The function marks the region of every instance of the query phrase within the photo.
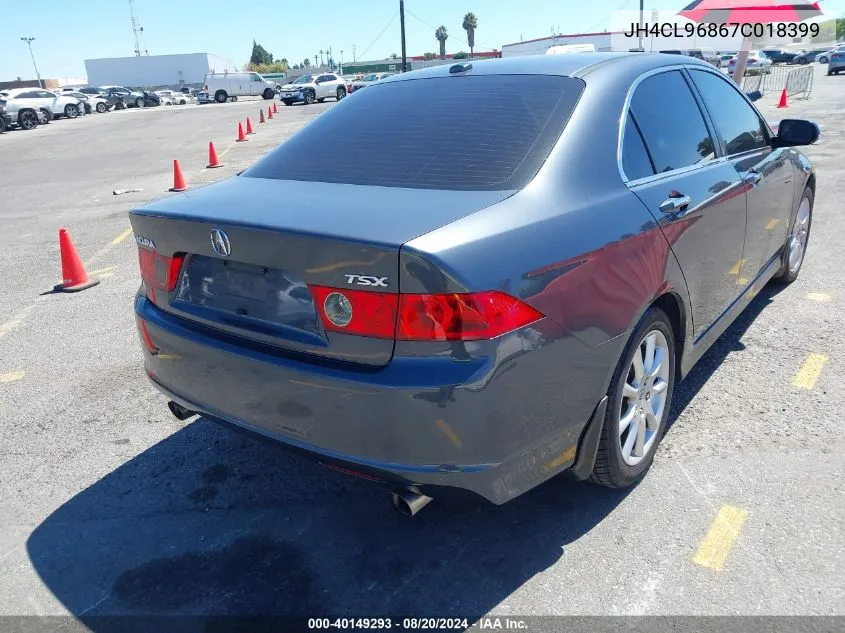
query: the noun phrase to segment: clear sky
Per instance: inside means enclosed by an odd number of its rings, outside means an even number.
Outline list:
[[[352,61],[354,44],[358,59],[380,59],[401,51],[397,0],[135,0],[136,11],[144,30],[144,41],[150,54],[209,52],[230,58],[239,66],[248,61],[254,38],[277,58],[286,57],[292,65],[331,47],[337,60]],[[39,10],[8,10],[0,19],[0,80],[34,77],[32,62],[22,36],[35,37],[33,49],[42,78],[85,78],[85,58],[132,56],[134,47],[130,25],[128,0],[49,0],[31,5]],[[476,50],[501,49],[503,44],[546,36],[552,32],[567,33],[610,30],[612,11],[638,9],[638,0],[406,0],[406,32],[408,56],[438,51],[433,30],[442,23],[448,30],[447,51],[469,50],[461,24],[463,15],[470,10],[477,15]],[[691,0],[645,0],[645,10],[679,10]],[[821,3],[825,10],[842,15],[845,0],[829,0]]]

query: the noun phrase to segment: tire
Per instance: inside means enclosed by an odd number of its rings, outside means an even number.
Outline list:
[[[800,273],[806,254],[806,249],[808,244],[812,222],[812,214],[814,199],[814,191],[809,187],[805,187],[795,214],[783,248],[782,263],[781,267],[772,279],[773,283],[790,284],[795,281]],[[794,249],[800,245],[800,256],[793,260]]]
[[[266,88],[263,93],[262,97],[266,100],[274,99],[275,93],[271,88]]]
[[[827,64],[829,60],[828,59],[826,56],[821,56],[823,57],[819,57],[815,60],[819,63],[823,64]]]
[[[49,111],[42,109],[41,111],[44,115],[44,122],[39,124],[45,125],[53,121],[53,115],[51,115]]]
[[[143,108],[145,105],[145,100],[143,97],[140,97],[136,98],[134,103],[137,108]]]
[[[236,96],[232,96],[231,99],[232,102],[236,102],[238,101],[238,97]]]
[[[102,102],[98,102],[96,106],[96,111],[99,113],[104,113],[108,110],[106,103]]]
[[[215,102],[220,103],[225,103],[228,98],[228,97],[227,93],[223,90],[219,90],[215,93],[214,98]]]
[[[675,335],[667,315],[657,307],[651,307],[645,313],[629,339],[612,379],[608,396],[608,403],[591,481],[607,487],[620,488],[632,486],[642,479],[650,467],[658,445],[664,433],[671,407],[675,376]],[[636,354],[643,362],[643,369],[639,372],[645,376],[642,383],[635,376],[633,361]],[[647,340],[654,342],[653,362],[649,363]],[[657,370],[657,379],[645,382],[649,370]],[[620,433],[620,419],[629,421]],[[644,388],[624,390],[625,385],[636,387],[642,384]],[[651,384],[664,386],[658,391],[652,391]],[[646,422],[646,411],[652,411],[651,420]],[[659,419],[653,407],[659,404]]]
[[[339,87],[337,90],[336,96],[336,100],[339,101],[343,99],[346,95],[346,89],[343,87]]]
[[[64,111],[65,116],[70,119],[76,119],[79,115],[79,111],[78,106],[73,104],[69,104],[65,106]]]
[[[39,125],[37,113],[33,110],[23,110],[18,113],[18,126],[25,130],[31,130],[36,128]]]
[[[795,62],[800,65],[805,65],[809,64],[809,59],[805,58],[800,58]]]
[[[309,90],[305,90],[303,93],[304,103],[306,105],[312,105],[315,101],[315,95],[313,91]]]

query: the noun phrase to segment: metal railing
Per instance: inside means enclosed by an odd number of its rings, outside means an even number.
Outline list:
[[[746,93],[758,91],[763,95],[770,91],[781,92],[785,87],[789,96],[799,95],[803,98],[809,98],[813,84],[814,67],[810,65],[797,66],[791,65],[774,65],[766,69],[770,72],[762,73],[757,69],[749,69],[743,79],[741,85],[742,91]]]

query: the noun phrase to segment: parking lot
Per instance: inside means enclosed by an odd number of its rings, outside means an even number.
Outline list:
[[[822,140],[805,151],[816,167],[818,182],[809,252],[799,281],[785,288],[767,287],[676,390],[670,428],[646,480],[632,490],[612,490],[557,478],[499,508],[471,498],[439,498],[411,521],[394,513],[382,488],[325,469],[272,445],[261,444],[202,419],[176,421],[144,374],[132,302],[139,283],[137,252],[126,217],[128,209],[167,194],[176,158],[192,188],[234,175],[334,103],[284,107],[263,125],[257,121],[266,101],[140,109],[85,117],[0,136],[0,267],[0,615],[75,615],[95,630],[110,615],[464,616],[603,615],[836,615],[845,612],[843,467],[845,463],[842,412],[845,401],[845,343],[841,334],[845,302],[842,255],[845,128],[842,114],[845,80],[817,66],[812,98],[778,110],[774,91],[757,104],[771,123],[787,117],[811,118],[822,126]],[[66,226],[97,287],[75,294],[51,294],[61,272],[57,232]],[[225,167],[206,170],[208,142],[212,140]],[[236,143],[237,125],[249,116],[257,133]]]

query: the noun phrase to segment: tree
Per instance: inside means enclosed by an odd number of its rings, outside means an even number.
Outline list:
[[[477,18],[474,13],[468,12],[463,19],[462,27],[467,33],[467,41],[470,48],[470,54],[474,55],[475,34],[475,30],[477,27]]]
[[[845,19],[836,19],[836,36],[837,42],[845,38]]]
[[[283,58],[278,62],[286,68],[290,68],[289,62],[288,62],[287,58]]]
[[[253,43],[252,53],[250,59],[250,64],[260,65],[263,64],[269,64],[273,63],[273,56],[262,46],[254,40]]]
[[[424,59],[428,61],[433,60],[437,58],[437,54],[436,53],[426,52],[424,55]]]
[[[398,57],[399,56],[395,53],[392,53],[390,56],[391,59],[397,59]]]
[[[448,32],[445,26],[442,25],[436,29],[435,34],[435,38],[439,41],[440,51],[440,59],[445,61],[446,55],[446,48],[445,43],[448,37]]]
[[[463,51],[459,51],[453,55],[453,59],[466,59],[470,57],[467,53]]]
[[[299,64],[294,64],[292,68],[292,69],[297,70],[301,69]]]
[[[302,63],[301,66],[301,68],[309,68],[311,67],[311,63],[309,58],[305,58]]]

